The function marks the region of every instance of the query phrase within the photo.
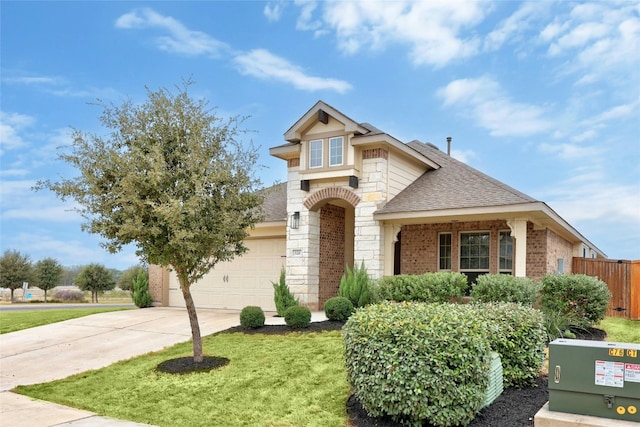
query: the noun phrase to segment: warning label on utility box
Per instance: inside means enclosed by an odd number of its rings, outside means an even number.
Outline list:
[[[640,383],[640,364],[625,363],[625,373],[624,380],[629,382],[633,382]]]
[[[625,364],[622,362],[607,361],[595,360],[595,384],[603,386],[623,388],[625,379]]]

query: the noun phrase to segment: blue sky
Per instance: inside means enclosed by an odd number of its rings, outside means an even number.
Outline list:
[[[82,219],[49,191],[30,191],[36,180],[74,177],[74,171],[56,159],[57,148],[69,143],[70,127],[102,134],[98,118],[101,110],[90,103],[98,99],[118,104],[127,99],[144,102],[146,89],[170,88],[190,76],[196,83],[190,93],[207,99],[221,117],[249,116],[244,127],[256,131],[248,136],[259,149],[263,185],[286,180],[286,163],[268,155],[268,148],[284,143],[283,133],[319,99],[326,102],[358,122],[368,122],[405,142],[415,139],[431,142],[446,151],[446,136],[453,137],[452,156],[547,204],[612,259],[640,259],[640,2],[584,2],[375,1],[171,2],[1,1],[0,150],[1,250],[16,249],[36,260],[51,256],[68,266],[97,262],[120,270],[138,263],[132,246],[113,256],[100,247],[100,238],[81,231]]]

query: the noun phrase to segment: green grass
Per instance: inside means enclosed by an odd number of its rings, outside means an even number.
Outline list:
[[[12,332],[52,323],[104,312],[124,310],[129,308],[91,308],[64,309],[46,309],[18,311],[6,311],[0,312],[0,334]]]
[[[598,327],[606,331],[607,333],[607,341],[616,342],[640,343],[640,320],[629,320],[621,318],[611,317],[607,317],[601,321]]]
[[[50,383],[28,386],[19,386],[15,391],[29,396],[91,411],[105,416],[162,426],[271,426],[294,426],[343,427],[348,424],[345,406],[349,390],[343,363],[343,345],[340,331],[318,333],[292,333],[285,335],[253,335],[220,333],[204,338],[204,354],[226,357],[231,362],[224,367],[205,373],[174,375],[157,372],[155,368],[161,361],[191,355],[191,343],[183,343],[162,351],[127,360],[96,371],[91,371]]]

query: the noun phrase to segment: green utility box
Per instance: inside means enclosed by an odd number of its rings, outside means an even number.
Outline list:
[[[549,344],[549,410],[554,411],[587,415],[622,420],[640,422],[640,344],[591,341],[583,340],[557,339]]]

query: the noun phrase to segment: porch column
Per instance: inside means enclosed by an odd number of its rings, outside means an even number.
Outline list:
[[[400,232],[401,228],[400,226],[391,224],[384,224],[384,269],[383,276],[392,276],[394,273],[394,267],[395,245],[397,241],[397,234]]]
[[[514,260],[514,275],[517,277],[526,277],[527,239],[527,219],[514,219],[507,221],[507,225],[510,227],[511,233],[511,237],[515,239],[515,245],[514,249],[515,253]]]

